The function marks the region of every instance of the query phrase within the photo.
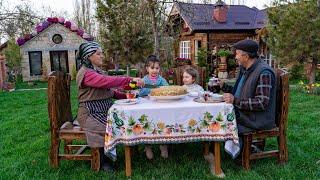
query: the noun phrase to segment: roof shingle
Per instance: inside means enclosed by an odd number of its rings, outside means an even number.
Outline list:
[[[180,16],[183,18],[193,31],[198,30],[252,30],[261,28],[265,26],[267,14],[266,16],[266,10],[259,10],[256,8],[250,8],[246,6],[240,5],[228,5],[227,22],[225,23],[220,23],[213,20],[212,15],[215,5],[216,4],[202,4],[186,3],[178,2],[180,3],[175,3],[175,5],[179,11]]]

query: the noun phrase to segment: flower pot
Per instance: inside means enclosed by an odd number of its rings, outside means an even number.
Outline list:
[[[220,62],[222,63],[226,63],[227,61],[227,57],[220,57]]]
[[[220,63],[219,66],[219,71],[223,72],[227,71],[227,64],[225,63]]]

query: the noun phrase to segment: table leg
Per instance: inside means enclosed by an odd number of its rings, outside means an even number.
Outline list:
[[[125,168],[126,166],[125,171],[127,178],[129,175],[130,177],[132,173],[131,164],[131,159],[130,146],[125,146]]]
[[[214,163],[215,161],[214,166],[214,172],[216,176],[220,177],[224,177],[224,173],[222,172],[221,165],[221,157],[220,146],[220,142],[214,142]]]
[[[206,142],[203,144],[204,146],[203,154],[204,156],[209,154],[209,142]]]

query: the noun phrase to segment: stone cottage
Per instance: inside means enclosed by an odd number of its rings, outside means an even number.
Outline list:
[[[72,71],[79,69],[79,62],[76,62],[75,55],[76,57],[77,50],[80,44],[89,40],[93,40],[92,36],[84,33],[83,29],[77,28],[75,24],[69,21],[64,22],[64,19],[58,18],[48,18],[47,20],[36,26],[34,34],[25,35],[24,37],[17,40],[18,45],[20,45],[20,52],[22,56],[21,66],[22,70],[23,81],[29,81],[38,80],[49,74],[52,71],[63,71],[69,73],[73,75]]]

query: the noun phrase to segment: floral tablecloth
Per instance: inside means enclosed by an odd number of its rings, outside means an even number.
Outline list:
[[[180,143],[206,141],[227,141],[225,148],[227,152],[234,156],[238,153],[239,149],[238,144],[239,141],[233,105],[224,103],[200,103],[194,102],[192,98],[187,97],[177,101],[160,102],[142,98],[138,104],[130,105],[114,105],[110,108],[106,127],[105,144],[105,151],[108,156],[114,160],[116,159],[116,146],[120,144],[130,146],[141,144],[161,144]]]

